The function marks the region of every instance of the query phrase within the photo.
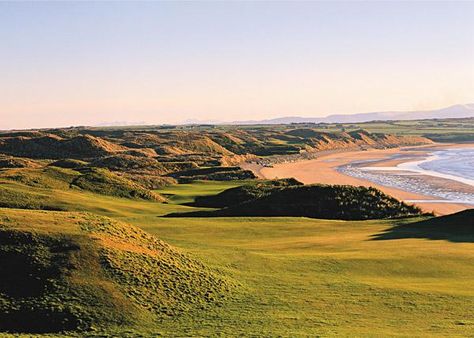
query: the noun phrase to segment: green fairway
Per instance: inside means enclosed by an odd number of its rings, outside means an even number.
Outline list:
[[[242,303],[229,305],[218,319],[205,318],[180,322],[181,327],[209,335],[217,329],[230,334],[285,336],[344,335],[369,336],[392,335],[417,336],[441,336],[468,335],[474,328],[474,248],[472,243],[463,244],[421,239],[409,239],[374,241],[371,237],[391,227],[391,222],[344,222],[288,218],[263,219],[259,218],[197,219],[160,220],[153,224],[141,224],[142,228],[179,247],[184,248],[208,263],[223,268],[249,289],[250,298]],[[207,331],[202,328],[202,320],[206,323]]]
[[[193,201],[195,196],[213,194],[242,183],[198,182],[165,188],[157,191],[169,199],[168,204],[127,199],[71,190],[46,190],[41,193],[50,197],[51,203],[71,211],[87,211],[121,220],[135,225],[182,250],[238,283],[234,296],[221,306],[202,311],[192,311],[160,321],[152,325],[114,329],[96,334],[138,335],[191,336],[281,336],[285,337],[328,336],[451,336],[470,336],[474,328],[474,242],[459,243],[424,238],[421,232],[417,238],[380,239],[381,235],[398,225],[416,220],[354,221],[319,220],[295,217],[266,218],[252,217],[218,218],[165,218],[161,216],[171,212],[200,209],[179,204]]]
[[[168,242],[186,250],[212,266],[219,267],[241,282],[249,295],[238,303],[229,304],[217,317],[199,314],[162,324],[166,334],[173,333],[177,324],[185,332],[208,335],[218,331],[226,335],[298,336],[331,335],[362,336],[398,335],[409,336],[443,336],[468,335],[474,328],[474,244],[422,239],[372,240],[402,221],[374,221],[354,222],[315,220],[303,218],[182,218],[178,219],[139,217],[133,218],[134,224]],[[188,185],[178,192],[188,196],[196,191],[192,185]]]
[[[182,184],[169,186],[156,191],[163,195],[167,197],[171,203],[178,204],[188,203],[194,201],[194,197],[199,196],[215,195],[224,190],[245,184],[246,180],[241,180],[239,181],[199,181],[191,183],[186,184]]]

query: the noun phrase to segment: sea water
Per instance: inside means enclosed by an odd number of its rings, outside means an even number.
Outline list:
[[[422,169],[446,175],[450,175],[453,179],[474,186],[474,148],[466,149],[455,149],[439,151],[435,152],[422,163],[421,162],[418,166]]]
[[[427,157],[421,160],[405,162],[393,167],[366,167],[367,163],[372,161],[361,161],[342,166],[337,169],[343,173],[351,176],[361,178],[382,185],[437,198],[435,202],[457,203],[470,204],[474,205],[474,148],[453,148],[430,153]],[[466,189],[457,190],[448,184],[443,186],[430,184],[430,180],[423,179],[423,176],[430,176],[458,182],[466,185]],[[421,200],[412,200],[412,202],[424,202]]]

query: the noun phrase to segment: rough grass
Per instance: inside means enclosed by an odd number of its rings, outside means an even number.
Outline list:
[[[252,179],[256,178],[252,171],[248,170],[244,170],[239,167],[208,167],[210,168],[189,169],[191,170],[179,171],[168,175],[175,178],[181,183],[189,183],[196,180],[228,181],[241,180]]]
[[[110,170],[99,168],[89,168],[81,171],[82,175],[78,176],[71,184],[82,189],[101,194],[120,197],[141,199],[159,201],[165,201],[160,195],[149,190],[134,182],[109,171]]]
[[[139,171],[153,171],[161,175],[167,173],[166,169],[156,160],[152,158],[140,156],[134,156],[122,154],[121,154],[99,158],[95,160],[91,163],[92,166],[99,167],[107,168],[114,171],[128,172]]]
[[[39,169],[16,169],[0,172],[0,179],[17,182],[31,187],[38,188],[61,189],[68,189],[73,180],[80,176],[79,172],[69,169],[62,168],[51,166]]]
[[[54,202],[46,189],[37,189],[32,192],[32,189],[24,185],[12,183],[0,182],[0,207],[18,208],[25,209],[50,210],[63,210],[59,203]]]
[[[234,206],[239,204],[258,199],[271,193],[274,189],[297,185],[302,185],[302,183],[292,178],[287,179],[271,180],[260,180],[239,186],[227,189],[215,195],[202,195],[197,197],[191,205],[199,207],[221,208]]]
[[[62,160],[55,161],[50,164],[52,166],[64,168],[75,169],[77,169],[85,167],[88,165],[88,162],[83,161],[74,159],[60,159]]]
[[[90,214],[46,212],[9,209],[0,209],[0,272],[2,276],[0,283],[0,330],[4,331],[37,333],[76,330],[84,330],[127,325],[132,327],[136,324],[149,326],[151,322],[171,316],[175,317],[194,309],[205,310],[210,307],[222,306],[237,288],[236,283],[189,256],[135,227],[107,218]]]
[[[0,168],[36,168],[41,167],[41,163],[28,159],[14,157],[8,156],[1,156],[0,154]]]
[[[63,138],[57,135],[51,134],[40,134],[38,135],[21,136],[5,135],[0,140],[0,152],[21,157],[52,159],[77,158],[90,158],[108,155],[112,153],[120,152],[127,149],[103,139],[92,136],[87,134],[79,135],[69,138]]]
[[[103,168],[83,168],[78,171],[71,169],[50,166],[46,167],[37,169],[13,169],[0,171],[0,203],[4,206],[20,207],[21,204],[26,208],[33,208],[24,203],[20,204],[14,204],[15,200],[28,199],[28,195],[43,190],[59,190],[80,189],[106,195],[127,198],[142,199],[163,202],[164,198],[139,183],[132,180],[118,175]],[[32,192],[22,189],[17,193],[17,197],[12,200],[8,196],[15,192],[8,192],[7,189],[3,188],[5,183],[16,183],[34,188],[37,188]]]
[[[181,217],[208,217],[231,216],[239,217],[248,216],[288,216],[353,220],[408,217],[421,215],[421,210],[417,207],[408,205],[374,188],[359,187],[336,185],[300,185],[296,184],[276,185],[271,182],[259,182],[238,187],[227,190],[216,196],[202,197],[197,200],[195,205],[214,207],[223,207],[222,209],[213,211],[201,211],[182,214],[172,214],[168,216]]]

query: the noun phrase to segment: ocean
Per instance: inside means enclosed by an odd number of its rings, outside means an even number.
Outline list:
[[[432,171],[433,172],[446,175],[450,175],[452,179],[474,186],[474,148],[467,148],[463,149],[453,149],[433,152],[431,156],[422,163],[418,165],[422,170]]]
[[[378,184],[428,196],[435,198],[437,202],[470,204],[474,205],[474,148],[454,148],[430,152],[426,158],[420,160],[405,162],[393,167],[387,167],[367,166],[368,163],[374,161],[361,161],[342,166],[338,168],[341,173],[371,181]],[[425,179],[429,176],[452,181],[453,184],[439,184],[439,180],[433,180]],[[421,200],[412,200],[409,202],[424,202]],[[463,185],[455,184],[457,182]]]

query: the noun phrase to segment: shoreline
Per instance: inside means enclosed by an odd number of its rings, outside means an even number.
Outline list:
[[[448,201],[440,201],[439,197],[406,191],[399,187],[395,188],[375,183],[367,179],[350,176],[340,172],[338,168],[355,162],[368,161],[365,166],[385,167],[395,167],[401,164],[411,162],[428,157],[430,152],[452,148],[466,148],[474,147],[473,143],[455,143],[445,144],[435,143],[429,145],[401,147],[388,149],[352,150],[321,154],[314,159],[275,164],[271,167],[267,167],[254,163],[247,163],[242,165],[243,168],[251,170],[260,178],[269,179],[293,177],[305,184],[319,183],[324,184],[336,184],[374,187],[392,196],[409,204],[414,204],[426,212],[433,212],[438,215],[448,214],[474,207],[470,205]],[[423,180],[430,181],[436,180],[436,184],[444,184],[452,186],[454,181],[424,175]],[[402,158],[397,158],[398,154]],[[462,183],[454,182],[461,185]]]

